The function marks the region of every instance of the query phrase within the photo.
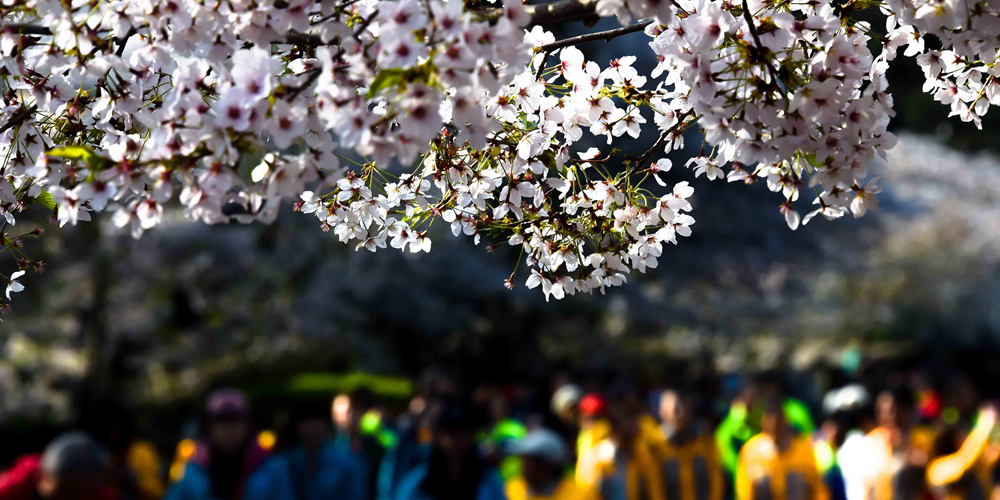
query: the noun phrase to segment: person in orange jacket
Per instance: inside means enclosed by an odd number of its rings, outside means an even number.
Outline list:
[[[866,482],[867,500],[917,500],[930,497],[925,478],[926,468],[935,440],[935,433],[931,428],[912,425],[914,410],[912,398],[908,391],[883,391],[876,397],[875,408],[877,427],[867,435],[872,470]]]
[[[740,452],[737,468],[736,494],[737,500],[829,500],[829,495],[818,469],[814,452],[809,436],[796,435],[789,426],[780,399],[773,398],[764,402],[764,412],[761,422],[762,432],[749,440]]]
[[[942,498],[949,500],[988,498],[994,487],[993,473],[1000,455],[1000,449],[995,445],[990,443],[990,437],[997,424],[997,411],[994,407],[986,406],[981,409],[973,429],[969,433],[960,432],[958,426],[953,426],[939,436],[938,444],[934,459],[930,461],[926,472],[927,484]]]
[[[589,475],[596,478],[594,483],[598,492],[603,500],[665,500],[662,474],[651,442],[643,431],[641,412],[634,399],[626,396],[610,403],[608,407],[608,421],[610,425],[610,435],[591,449],[589,462],[594,471]],[[588,457],[580,456],[581,461]]]
[[[695,418],[691,396],[685,392],[673,390],[666,390],[660,396],[660,415],[662,423],[654,448],[656,458],[662,469],[665,492],[667,500],[722,500],[725,488],[723,475],[714,438],[709,429]]]

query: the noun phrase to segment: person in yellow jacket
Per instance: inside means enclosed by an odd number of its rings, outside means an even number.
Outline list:
[[[990,437],[997,423],[997,410],[991,407],[984,407],[980,411],[973,429],[964,438],[956,427],[942,434],[938,456],[929,463],[926,474],[927,482],[932,489],[941,493],[938,497],[950,500],[985,499],[990,495],[994,485],[993,473],[1000,451],[996,445],[990,443]]]
[[[607,407],[607,403],[602,396],[595,394],[587,394],[581,398],[578,405],[577,414],[579,429],[576,451],[577,455],[577,462],[575,472],[575,478],[577,482],[589,488],[595,488],[599,475],[597,446],[608,438],[611,433],[611,425],[604,417]]]
[[[127,467],[132,473],[135,483],[137,494],[141,500],[152,500],[159,499],[166,491],[166,484],[161,477],[161,460],[158,452],[150,441],[136,440],[130,444],[125,458]]]
[[[935,440],[935,431],[927,427],[911,425],[913,403],[909,393],[902,391],[884,391],[876,397],[875,406],[877,427],[867,434],[870,456],[871,472],[866,481],[866,500],[921,500],[929,496],[925,478],[926,468]]]
[[[508,453],[521,459],[521,474],[507,481],[506,488],[507,500],[598,500],[596,492],[577,483],[564,472],[568,455],[566,447],[557,433],[546,429],[538,429],[530,432],[523,438],[510,442],[507,448]]]
[[[761,422],[762,432],[749,440],[740,452],[737,468],[736,494],[737,500],[829,500],[829,494],[819,473],[813,449],[808,436],[796,436],[788,426],[780,400],[767,401]]]
[[[665,500],[662,477],[651,442],[642,435],[640,412],[633,405],[626,402],[609,405],[608,421],[611,425],[611,435],[587,452],[592,456],[581,456],[593,469],[585,473],[595,478],[594,485],[602,500]]]
[[[724,493],[724,478],[714,438],[709,431],[698,424],[693,415],[693,406],[690,395],[681,391],[667,390],[661,394],[659,407],[662,424],[658,429],[657,441],[652,449],[661,468],[665,493],[667,500],[722,500]]]

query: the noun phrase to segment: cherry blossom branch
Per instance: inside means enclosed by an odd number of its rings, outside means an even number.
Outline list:
[[[50,29],[44,26],[28,23],[10,23],[0,26],[0,31],[4,31],[26,35],[36,35],[49,36],[53,34]]]
[[[630,169],[640,169],[644,163],[649,160],[652,154],[661,147],[670,135],[675,133],[685,125],[685,120],[694,113],[691,111],[687,111],[679,116],[678,123],[672,127],[662,132],[655,143],[645,152],[637,158],[635,164]]]
[[[288,98],[289,101],[293,101],[306,89],[312,86],[316,81],[322,72],[321,68],[315,68],[303,84],[291,91]],[[374,20],[378,15],[378,10],[375,10],[370,16],[362,21],[354,30],[353,37],[360,42],[360,36]],[[331,59],[335,60],[339,59],[345,51],[342,45],[337,51]]]
[[[749,6],[747,0],[743,0],[742,3],[743,16],[748,25],[748,28],[755,43],[757,51],[764,65],[775,80],[775,83],[784,90],[784,83],[780,80],[779,76],[773,66],[769,64],[764,56],[764,46],[761,41],[755,25],[753,16],[750,12]]]
[[[128,29],[125,35],[118,40],[118,47],[116,51],[116,56],[122,57],[127,44],[129,39],[137,33],[137,29],[133,26]]]
[[[10,32],[25,35],[52,36],[51,29],[41,25],[28,23],[9,23],[0,26],[0,32]],[[289,43],[295,45],[314,47],[321,46],[326,44],[319,36],[292,30],[286,35],[284,40],[275,40],[275,43]],[[122,55],[127,40],[137,32],[133,26],[125,35],[120,43],[118,56]],[[364,27],[367,27],[371,21],[364,22]]]
[[[756,45],[757,49],[761,49],[763,45],[757,32],[754,21],[753,16],[750,12],[750,9],[747,0],[743,0],[742,3],[743,16],[748,25],[748,28]]]
[[[620,36],[643,30],[646,26],[650,25],[653,21],[649,20],[625,27],[604,31],[591,33],[569,38],[540,46],[534,49],[537,52],[550,52],[565,47],[578,44],[602,39],[608,42]]]
[[[2,126],[0,126],[0,134],[11,128],[18,126],[31,116],[37,109],[37,105],[33,105],[24,109],[13,115],[9,121]]]
[[[542,74],[545,68],[545,64],[551,53],[551,49],[543,52],[543,54],[541,59],[538,65],[538,68],[535,75],[535,79],[537,80],[541,79]]]

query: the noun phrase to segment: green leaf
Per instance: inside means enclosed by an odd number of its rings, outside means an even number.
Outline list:
[[[406,71],[402,69],[395,68],[391,69],[381,69],[373,80],[368,90],[367,97],[371,98],[375,96],[383,90],[389,87],[397,85],[402,81]]]
[[[100,170],[108,160],[100,156],[88,147],[82,146],[63,146],[52,149],[45,154],[49,157],[78,160],[82,160],[85,164],[93,170]]]
[[[88,157],[95,155],[95,153],[89,148],[82,146],[63,146],[54,148],[46,153],[50,157],[69,159],[84,159],[85,162]]]
[[[55,210],[56,205],[51,195],[48,191],[43,190],[36,200],[41,203],[46,207],[51,210]]]

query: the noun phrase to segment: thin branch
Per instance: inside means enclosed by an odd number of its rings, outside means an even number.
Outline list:
[[[289,102],[294,101],[303,91],[312,86],[319,77],[322,72],[322,68],[315,68],[304,83],[290,92],[288,99]],[[377,9],[367,18],[361,23],[355,27],[353,37],[360,42],[360,37],[370,24],[378,15]],[[341,57],[346,52],[342,44],[331,59],[335,61]]]
[[[0,26],[0,32],[4,31],[26,35],[34,35],[49,36],[53,34],[50,29],[42,25],[27,23],[10,23]]]
[[[322,72],[322,68],[316,68],[311,71],[311,73],[305,82],[291,91],[287,100],[290,102],[294,101],[303,91],[313,85]],[[334,59],[339,58],[343,51],[339,51],[336,55]]]
[[[541,79],[542,74],[545,68],[545,64],[547,61],[552,51],[545,51],[543,54],[538,66],[535,77],[535,81]]]
[[[591,33],[569,38],[540,46],[534,49],[537,53],[542,51],[549,52],[569,46],[602,39],[608,42],[617,37],[643,30],[646,26],[650,25],[653,21],[649,20],[625,27],[604,31]]]
[[[694,113],[691,110],[680,114],[677,124],[661,133],[656,142],[645,152],[637,158],[634,164],[630,166],[630,170],[636,170],[642,167],[645,162],[650,158],[653,153],[659,149],[669,137],[672,134],[678,131],[688,117]]]
[[[116,55],[119,57],[122,57],[126,47],[128,41],[131,37],[137,33],[135,27],[130,26],[130,27],[124,36],[117,41],[119,45],[116,51]]]
[[[305,33],[294,30],[292,30],[285,36],[285,40],[275,40],[274,43],[288,43],[294,45],[308,47],[318,47],[326,44],[323,41],[319,36]]]
[[[765,56],[765,50],[758,33],[754,21],[753,16],[750,12],[747,0],[742,0],[743,16],[748,25],[752,37],[756,45],[756,47],[763,64],[771,75],[781,90],[787,92],[786,86],[784,85],[775,69],[767,60]]]
[[[742,3],[743,16],[748,25],[751,34],[753,38],[758,49],[762,49],[763,45],[757,32],[753,17],[750,11],[747,0],[743,0]]]
[[[365,19],[362,23],[355,28],[353,36],[358,42],[361,42],[361,38],[360,38],[363,33],[378,15],[380,11],[376,10],[371,13],[369,17]]]
[[[37,109],[37,105],[32,105],[31,107],[25,108],[13,115],[9,121],[2,126],[0,126],[0,134],[10,129],[19,125],[29,118]]]
[[[50,29],[42,25],[26,23],[10,23],[0,26],[0,32],[10,32],[25,35],[52,36],[52,33]],[[313,35],[292,30],[286,36],[284,40],[274,40],[273,43],[288,43],[296,45],[315,47],[319,46],[326,45],[319,36]],[[129,37],[137,33],[132,27],[120,43],[117,53],[120,57],[123,52],[123,48]],[[370,21],[366,21],[365,26],[370,23]]]

